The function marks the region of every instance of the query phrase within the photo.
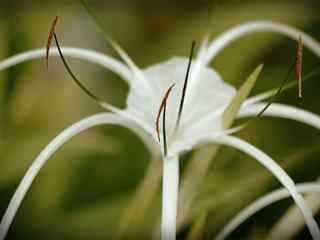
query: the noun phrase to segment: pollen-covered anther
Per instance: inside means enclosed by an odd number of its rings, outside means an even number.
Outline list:
[[[161,114],[164,109],[168,98],[172,90],[175,85],[175,83],[171,85],[165,93],[163,98],[162,98],[160,106],[156,119],[156,131],[158,140],[160,143],[160,127],[159,122],[160,124],[160,118]]]
[[[303,41],[301,35],[300,35],[298,39],[298,43],[296,55],[296,75],[298,82],[298,97],[301,98],[302,98],[303,87],[302,84],[302,68],[303,50]]]
[[[55,31],[58,21],[59,17],[57,15],[52,22],[51,26],[49,30],[49,33],[46,46],[46,55],[45,60],[47,68],[48,68],[49,62],[49,58],[50,48],[52,44],[53,39]]]

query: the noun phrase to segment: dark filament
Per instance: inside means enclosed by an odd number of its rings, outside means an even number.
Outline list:
[[[160,142],[160,126],[159,128],[160,117],[161,113],[164,108],[164,106],[166,103],[167,99],[169,96],[172,90],[172,89],[175,85],[176,84],[172,84],[166,92],[161,102],[160,106],[156,119],[156,129],[158,141]]]
[[[275,100],[281,92],[283,88],[289,79],[291,72],[292,72],[295,65],[295,63],[293,63],[290,67],[286,75],[286,76],[280,85],[277,91],[271,98],[265,107],[258,113],[256,117],[260,117],[267,109]]]
[[[60,56],[64,66],[71,77],[78,86],[90,97],[99,105],[104,108],[106,108],[106,103],[102,100],[96,96],[83,85],[78,79],[72,71],[65,58],[62,52],[57,35],[54,33],[53,33],[56,45]]]
[[[165,125],[166,119],[165,121],[166,115],[166,102],[164,103],[163,112],[163,136],[164,152],[164,156],[168,155],[167,154],[167,145],[166,130],[166,123]]]
[[[186,93],[188,80],[191,66],[193,55],[194,48],[196,43],[194,40],[192,43],[191,50],[190,52],[188,65],[186,74],[183,87],[181,100],[180,103],[179,109],[178,116],[175,128],[175,130],[177,130],[179,126],[181,118],[181,116],[183,109],[185,99],[185,95]]]
[[[272,96],[266,105],[256,116],[251,119],[246,123],[243,125],[246,126],[250,123],[251,123],[256,120],[263,115],[263,114],[270,106],[280,94],[282,90],[286,84],[289,79],[290,75],[294,68],[296,63],[294,62],[293,62],[290,67],[287,73],[286,74],[285,78],[284,78],[275,94]]]

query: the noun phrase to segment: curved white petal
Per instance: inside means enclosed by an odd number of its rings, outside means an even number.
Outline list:
[[[315,239],[320,239],[320,231],[314,218],[313,218],[311,210],[307,207],[301,195],[297,191],[295,184],[292,180],[282,168],[271,158],[259,149],[250,144],[245,141],[232,136],[224,136],[218,138],[214,137],[210,139],[213,143],[221,144],[233,147],[242,151],[248,154],[253,157],[261,164],[269,170],[283,185],[290,193],[290,194],[299,208],[302,214],[310,232],[314,240]]]
[[[101,53],[91,50],[78,48],[68,47],[63,47],[62,50],[65,56],[71,57],[95,63],[112,71],[118,75],[129,83],[131,83],[132,79],[132,74],[130,70],[124,64],[113,58]],[[46,54],[46,48],[36,49],[32,50],[22,53],[18,54],[0,62],[0,71],[10,67],[23,62],[26,61],[40,58],[44,58]],[[59,56],[58,49],[54,47],[50,49],[50,56]]]
[[[0,226],[0,240],[4,239],[10,226],[21,203],[24,197],[31,185],[34,179],[47,161],[64,143],[74,136],[87,129],[98,125],[107,124],[115,124],[123,126],[128,128],[132,130],[136,133],[149,145],[149,139],[142,130],[130,121],[123,117],[116,114],[108,113],[103,113],[101,114],[97,114],[86,118],[72,125],[66,129],[56,137],[45,147],[32,164],[23,178],[12,198],[8,207],[1,221]]]
[[[161,240],[176,240],[176,225],[177,207],[178,197],[179,175],[179,160],[177,155],[173,157],[168,157],[163,160],[163,173],[162,196],[162,207],[161,230]]]
[[[62,50],[65,56],[67,56],[95,63],[112,71],[117,74],[121,77],[131,86],[133,85],[134,75],[126,66],[117,60],[104,54],[91,50],[78,48],[68,47],[63,47]],[[37,49],[18,54],[0,62],[0,71],[18,64],[26,61],[35,59],[44,58],[46,54],[46,48]],[[153,127],[131,114],[126,111],[123,111],[107,103],[103,103],[103,107],[108,110],[112,112],[116,113],[133,120],[145,128],[150,134],[154,133]],[[50,56],[60,56],[57,48],[54,47],[50,49]]]
[[[257,95],[247,98],[243,104],[244,105],[249,105],[258,103],[267,99],[270,98],[276,94],[276,90],[275,92],[272,88],[272,90],[268,90]]]
[[[136,84],[132,86],[130,87],[132,87],[140,89],[142,88],[149,91],[153,92],[156,90],[152,88],[150,83],[146,78],[142,70],[138,67],[124,50],[116,43],[112,41],[111,44],[118,54],[122,59],[128,66],[132,73],[133,73],[133,76],[135,79],[136,80],[131,82]]]
[[[240,38],[246,35],[258,32],[273,32],[282,34],[291,38],[297,40],[300,35],[303,40],[305,46],[315,53],[318,56],[320,56],[320,46],[319,42],[305,33],[298,29],[285,24],[275,22],[271,21],[250,21],[252,22],[247,22],[235,27],[230,29],[223,33],[214,40],[211,43],[208,48],[207,57],[205,62],[208,64],[217,54],[232,42],[239,38]]]
[[[227,223],[220,233],[217,235],[216,240],[223,240],[239,226],[245,221],[257,212],[262,209],[275,202],[291,196],[287,189],[281,188],[265,195],[256,200],[238,213],[235,217],[233,217],[231,221]],[[308,193],[315,192],[320,193],[320,184],[317,182],[312,183],[308,183],[296,184],[296,188],[299,193]]]
[[[302,230],[305,225],[303,218],[302,218],[299,210],[294,204],[282,215],[272,227],[268,233],[266,240],[271,240],[275,239],[288,240],[293,239],[294,236]],[[315,215],[319,212],[320,208],[320,191],[314,192],[307,192],[304,198],[307,204]],[[319,182],[318,185],[319,187]]]
[[[301,109],[291,106],[283,104],[276,103],[272,103],[269,107],[263,114],[263,115],[268,116],[280,117],[295,120],[309,125],[314,127],[318,129],[320,129],[320,116],[305,110]],[[241,108],[238,114],[237,118],[255,116],[265,107],[267,103],[258,103],[256,104],[248,105],[246,104]]]

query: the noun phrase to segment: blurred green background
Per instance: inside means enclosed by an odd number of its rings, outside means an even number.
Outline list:
[[[112,126],[93,128],[73,139],[54,155],[38,176],[20,209],[9,233],[8,239],[110,239],[127,204],[131,198],[148,165],[150,158],[146,148],[134,134],[123,128]],[[209,32],[212,38],[227,29],[245,21],[257,19],[277,20],[300,28],[317,39],[320,39],[320,1],[214,1],[203,0],[195,1],[132,1],[128,0],[112,1],[87,1],[102,21],[105,30],[117,40],[141,68],[177,55],[188,55],[190,44],[193,39],[200,42],[205,33]],[[16,66],[0,73],[0,216],[2,216],[13,193],[26,170],[43,147],[55,136],[66,127],[85,116],[102,111],[71,81],[58,58],[51,58],[49,71],[45,67],[44,60],[37,60]],[[117,57],[112,48],[108,48],[79,1],[0,1],[0,58],[4,59],[16,53],[45,46],[50,23],[56,15],[61,16],[57,32],[63,45],[94,49]],[[194,207],[196,212],[203,206],[210,209],[204,228],[204,239],[211,239],[225,222],[243,207],[257,197],[280,186],[276,180],[251,158],[230,148],[223,148],[203,184]],[[288,120],[264,118],[251,125],[241,136],[274,157],[286,169],[296,182],[314,181],[319,175],[320,132],[308,126]],[[212,63],[226,81],[238,87],[257,64],[265,63],[264,71],[254,90],[254,94],[279,86],[295,54],[296,43],[280,35],[267,33],[259,33],[238,40],[221,53]],[[124,81],[104,69],[85,62],[70,59],[73,69],[84,83],[99,96],[118,107],[124,107],[128,88]],[[272,206],[254,216],[233,234],[233,238],[259,239],[285,211],[293,202],[288,200]],[[305,97],[298,101],[296,89],[284,92],[278,100],[320,114],[319,76],[305,83]],[[153,231],[160,213],[160,189],[145,217],[145,224],[138,226],[135,238],[145,237]],[[306,50],[304,56],[304,74],[320,66],[319,59]],[[184,239],[190,228],[187,224],[179,234],[179,239]],[[305,229],[296,239],[308,236]],[[184,157],[183,168],[188,162],[189,154]],[[135,222],[133,218],[131,227],[135,228]]]

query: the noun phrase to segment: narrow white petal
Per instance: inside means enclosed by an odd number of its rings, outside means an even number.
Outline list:
[[[234,230],[249,218],[257,212],[266,207],[278,201],[291,196],[288,190],[284,188],[281,188],[265,195],[255,201],[239,212],[236,216],[231,219],[217,236],[215,239],[218,240],[222,240],[229,236]],[[299,193],[309,193],[313,192],[320,193],[320,184],[316,182],[307,183],[297,184],[296,188]]]
[[[318,129],[320,129],[320,116],[305,110],[301,109],[291,106],[283,104],[276,103],[272,103],[269,107],[264,113],[263,115],[268,116],[280,117],[298,121],[309,125],[314,127]],[[243,117],[247,117],[256,116],[256,114],[262,110],[267,103],[258,103],[253,105],[249,104],[249,105],[245,104],[240,110],[237,117],[239,118]]]
[[[314,240],[315,239],[320,239],[320,231],[310,209],[306,205],[301,195],[297,191],[295,184],[291,178],[287,174],[275,161],[259,149],[248,143],[243,140],[237,138],[232,136],[222,136],[224,137],[217,138],[215,137],[211,139],[213,143],[224,144],[238,149],[248,154],[253,157],[261,164],[269,170],[283,185],[290,193],[290,194],[297,205],[299,207],[302,214],[310,232]]]
[[[246,100],[243,104],[244,105],[248,105],[257,103],[265,100],[269,98],[270,98],[275,95],[275,91],[273,90],[269,90],[265,92],[263,92],[260,94],[250,97],[247,99]]]
[[[131,122],[119,115],[110,113],[104,113],[98,114],[86,118],[72,125],[66,129],[55,138],[45,147],[32,164],[26,173],[13,196],[5,213],[1,221],[0,226],[0,240],[4,239],[11,224],[20,205],[23,200],[25,195],[30,187],[34,179],[50,157],[67,141],[74,136],[87,129],[98,125],[107,124],[115,124],[123,126],[128,128],[132,130],[136,133],[147,143],[149,139],[141,129]]]
[[[146,78],[142,70],[138,67],[124,50],[116,43],[112,41],[111,44],[118,54],[128,66],[131,71],[132,72],[135,79],[135,83],[137,83],[140,89],[142,88],[146,89],[150,91],[154,91],[150,84]]]
[[[107,55],[91,50],[78,48],[68,47],[63,47],[62,50],[65,56],[71,57],[95,63],[112,71],[117,74],[129,83],[132,81],[132,74],[128,68],[123,64],[115,59]],[[18,54],[7,59],[1,62],[0,63],[0,71],[10,67],[23,62],[26,61],[40,58],[44,58],[46,54],[46,48],[37,49]],[[50,56],[59,56],[58,49],[54,47],[50,49]]]
[[[178,197],[179,175],[179,161],[178,156],[174,157],[166,158],[163,161],[163,173],[162,196],[162,207],[161,230],[161,240],[176,240],[176,227],[177,205]]]
[[[222,50],[232,42],[237,39],[252,33],[261,32],[270,32],[279,33],[289,37],[295,40],[297,40],[300,35],[303,40],[305,46],[315,53],[316,55],[320,56],[320,46],[319,42],[305,33],[298,29],[285,24],[275,22],[271,21],[250,21],[252,22],[247,22],[230,29],[223,33],[218,37],[214,40],[212,42],[209,46],[207,54],[206,62],[207,64]]]
[[[62,50],[65,56],[71,57],[95,63],[112,71],[117,74],[125,80],[131,86],[134,79],[133,73],[123,64],[117,60],[104,54],[91,50],[78,48],[68,47],[63,47]],[[0,62],[0,71],[26,61],[35,59],[44,58],[46,54],[46,48],[37,49],[18,54]],[[146,123],[141,121],[128,112],[119,109],[107,103],[105,103],[103,107],[108,110],[112,112],[116,113],[133,120],[137,123],[144,126],[150,134],[154,133],[153,127]],[[59,56],[58,49],[54,47],[50,49],[50,56]]]
[[[302,230],[305,225],[304,221],[299,210],[294,204],[282,215],[269,232],[266,240],[271,240],[275,239],[288,240],[293,239],[294,236]],[[320,191],[314,192],[309,191],[305,197],[305,201],[315,215],[319,212],[320,208]],[[320,185],[318,182],[318,186]]]

